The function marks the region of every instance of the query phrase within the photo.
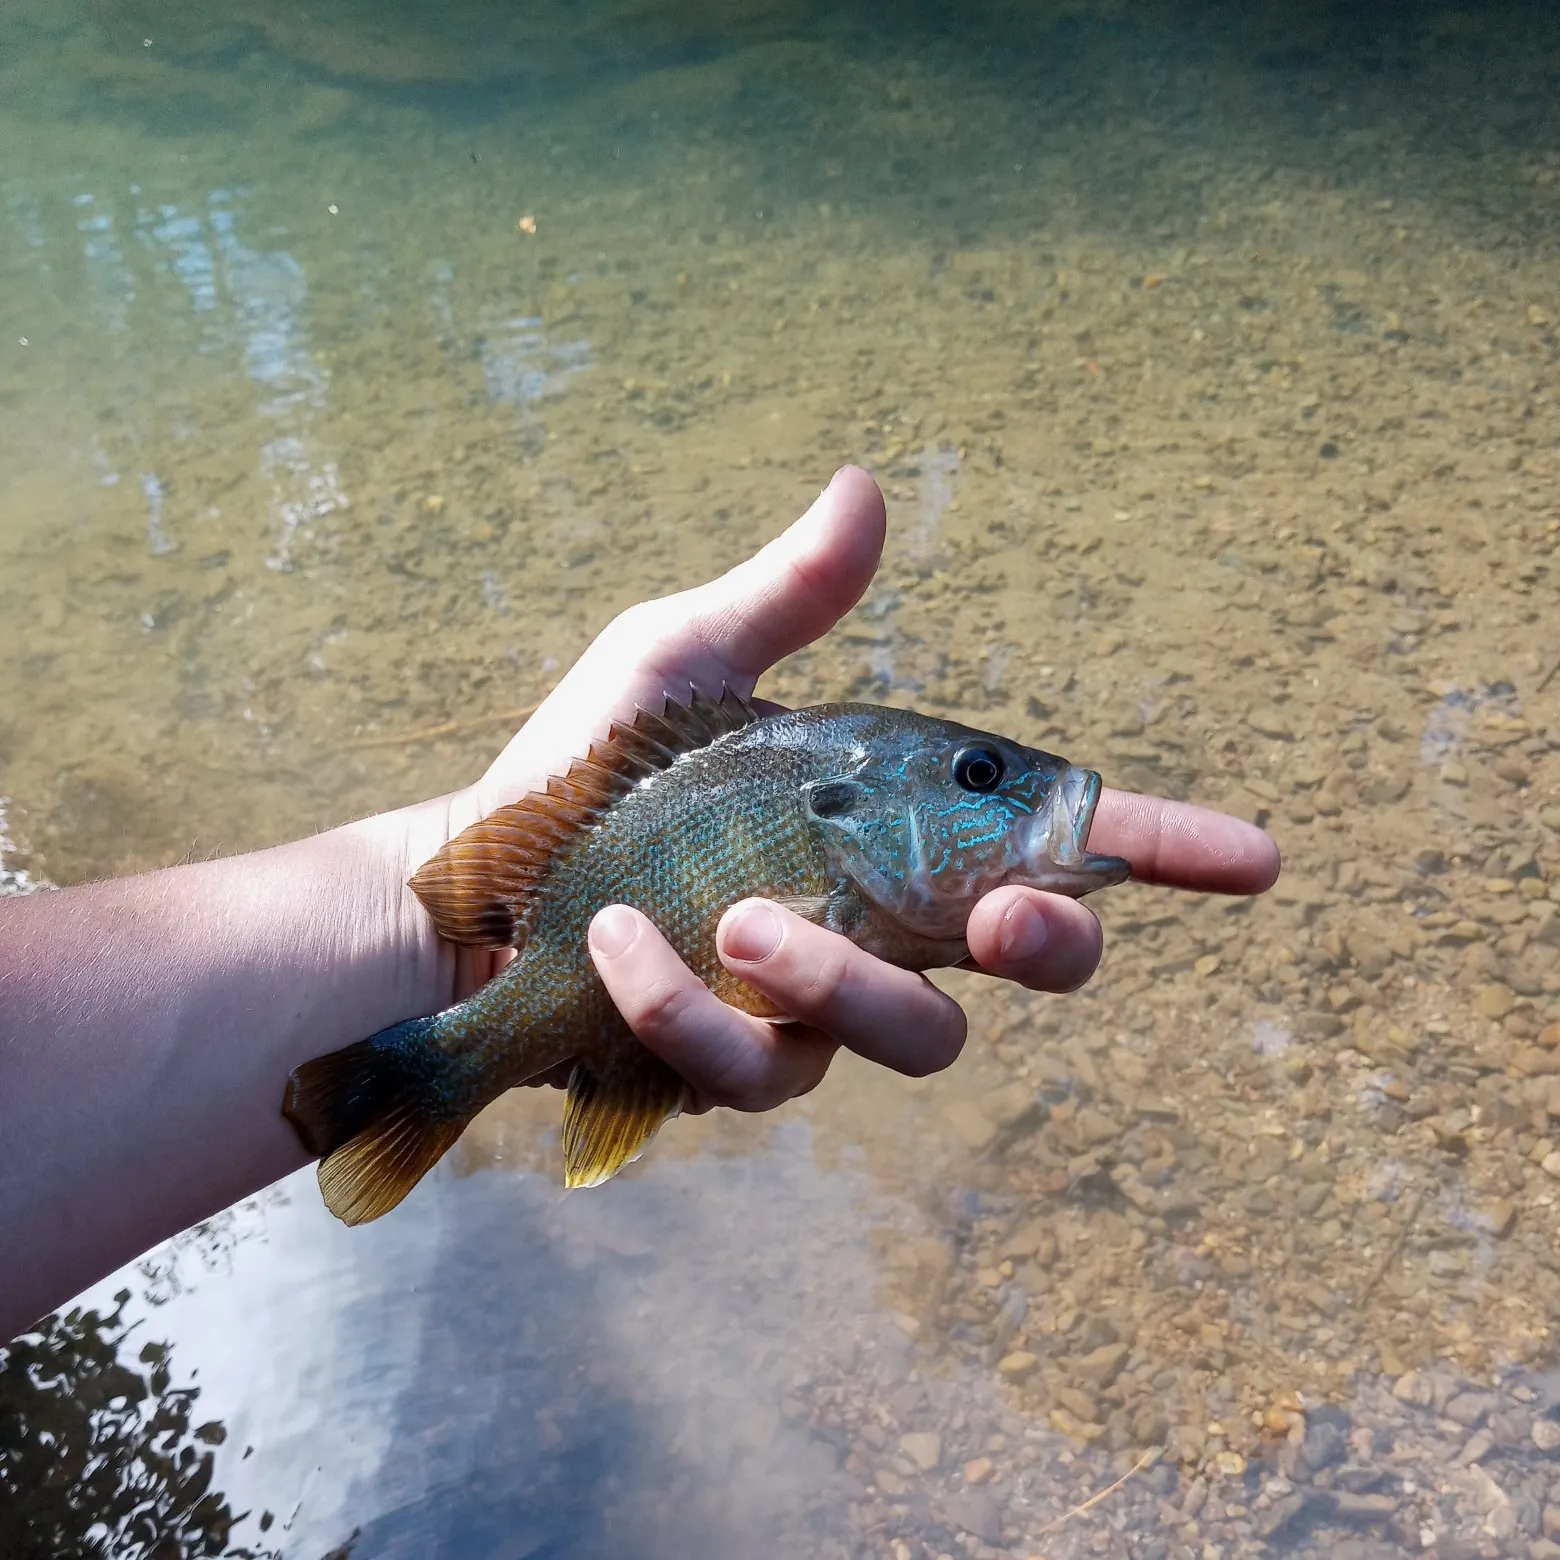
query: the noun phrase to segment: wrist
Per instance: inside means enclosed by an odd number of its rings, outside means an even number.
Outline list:
[[[446,844],[457,826],[451,810],[460,807],[458,795],[439,798],[370,817],[332,830],[309,843],[322,854],[328,902],[348,908],[355,925],[353,939],[375,970],[372,983],[389,1005],[374,1004],[378,1027],[441,1010],[456,1001],[465,950],[458,950],[438,939],[431,919],[407,884],[414,871]]]

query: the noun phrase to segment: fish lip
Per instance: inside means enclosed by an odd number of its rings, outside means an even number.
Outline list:
[[[1069,764],[1058,778],[1044,807],[1034,816],[1030,839],[1030,862],[1023,877],[1030,886],[1075,897],[1125,881],[1130,875],[1130,864],[1123,858],[1086,851],[1086,845],[1103,788],[1099,773]]]

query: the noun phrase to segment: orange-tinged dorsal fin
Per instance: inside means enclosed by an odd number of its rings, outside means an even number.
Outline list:
[[[630,723],[614,726],[565,775],[550,777],[544,789],[498,809],[451,840],[413,875],[409,885],[432,917],[439,937],[460,945],[494,948],[523,945],[527,903],[564,844],[597,822],[616,801],[648,777],[670,767],[680,756],[706,747],[722,735],[742,729],[759,718],[750,703],[727,687],[717,701],[693,690],[687,704],[668,698],[659,714],[641,709]]]

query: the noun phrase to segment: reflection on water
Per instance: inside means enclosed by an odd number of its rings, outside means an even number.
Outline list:
[[[1552,630],[1560,517],[1557,33],[1543,8],[1045,4],[825,8],[802,0],[485,6],[23,4],[0,18],[0,890],[264,844],[468,780],[594,631],[630,600],[702,579],[777,530],[846,457],[878,474],[893,523],[885,569],[841,632],[779,671],[777,698],[880,697],[975,720],[1099,766],[1113,783],[1192,797],[1269,821],[1286,849],[1286,879],[1255,907],[1122,888],[1102,907],[1112,947],[1099,981],[1063,1003],[952,976],[976,1037],[951,1076],[913,1085],[850,1066],[773,1122],[679,1121],[632,1179],[565,1201],[540,1176],[553,1126],[525,1100],[499,1106],[395,1219],[352,1233],[325,1219],[306,1177],[199,1229],[106,1284],[168,1358],[230,1435],[210,1452],[224,1510],[276,1517],[227,1536],[308,1560],[353,1540],[353,1555],[1122,1556],[1560,1554],[1560,1393],[1553,1378],[1560,1142],[1560,681]]]
[[[108,1311],[81,1307],[50,1317],[0,1351],[0,1549],[13,1560],[56,1560],[62,1556],[111,1555],[126,1560],[224,1555],[236,1560],[262,1560],[264,1551],[228,1544],[234,1528],[245,1521],[212,1485],[214,1451],[226,1438],[225,1426],[213,1419],[196,1424],[199,1389],[174,1386],[171,1352],[165,1343],[134,1340],[135,1327],[125,1319],[131,1291],[118,1290]],[[262,1530],[272,1524],[268,1514],[259,1520]]]

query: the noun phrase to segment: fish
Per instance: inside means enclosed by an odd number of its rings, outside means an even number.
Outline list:
[[[513,1086],[568,1078],[562,1137],[566,1187],[598,1186],[640,1155],[660,1126],[687,1103],[685,1081],[633,1036],[593,967],[586,936],[593,914],[614,902],[640,909],[719,998],[760,1019],[787,1020],[770,998],[729,972],[716,953],[716,928],[725,909],[747,897],[768,897],[891,963],[913,971],[952,966],[967,958],[966,921],[980,897],[1008,883],[1079,897],[1129,878],[1129,862],[1085,849],[1101,788],[1099,774],[1015,741],[922,713],[859,703],[830,703],[766,714],[729,688],[716,697],[692,690],[614,726],[560,777],[465,829],[418,869],[408,882],[442,939],[466,947],[516,950],[514,958],[474,995],[440,1013],[410,1019],[298,1067],[289,1077],[282,1110],[313,1157],[325,1205],[347,1224],[365,1223],[392,1210],[447,1151],[476,1113]]]

